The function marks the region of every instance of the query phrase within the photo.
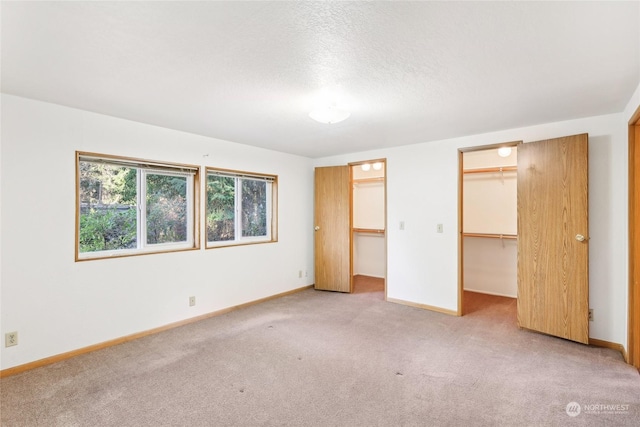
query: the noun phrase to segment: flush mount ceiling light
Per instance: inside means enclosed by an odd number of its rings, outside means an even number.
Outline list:
[[[512,151],[511,147],[502,147],[498,149],[498,155],[501,157],[509,157]]]
[[[373,169],[376,170],[381,170],[382,168],[382,163],[380,162],[375,162],[373,165]]]
[[[365,172],[370,170],[371,166],[369,163],[365,163],[361,165],[361,166],[362,171],[366,171]]]
[[[339,108],[333,105],[316,108],[308,114],[311,118],[321,123],[330,124],[338,123],[346,119],[350,116],[350,112]]]

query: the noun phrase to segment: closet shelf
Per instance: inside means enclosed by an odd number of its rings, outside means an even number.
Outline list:
[[[384,234],[386,230],[382,229],[378,229],[358,228],[353,228],[353,232],[360,233],[367,233]]]
[[[353,183],[355,184],[366,183],[378,182],[382,182],[384,181],[384,177],[376,177],[372,178],[367,178],[353,179]]]
[[[471,169],[463,170],[463,174],[489,173],[493,173],[500,172],[498,173],[506,172],[517,171],[517,166],[504,166],[502,167],[481,168],[479,169]]]
[[[464,238],[465,237],[475,237],[488,238],[509,239],[517,239],[517,235],[513,234],[505,234],[483,233],[463,233]]]

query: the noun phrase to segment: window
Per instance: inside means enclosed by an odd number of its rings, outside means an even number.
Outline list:
[[[207,168],[206,188],[206,225],[207,247],[277,241],[276,233],[277,177],[272,175],[263,175]]]
[[[195,166],[168,164],[77,152],[77,221],[76,260],[132,255],[144,253],[191,249],[198,248],[196,236],[196,217],[198,210],[195,205],[199,168]]]

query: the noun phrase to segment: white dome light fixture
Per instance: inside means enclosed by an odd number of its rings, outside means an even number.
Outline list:
[[[512,151],[511,147],[502,147],[498,149],[498,155],[501,157],[505,158],[510,156]]]
[[[334,105],[316,108],[308,114],[311,118],[318,122],[326,124],[333,124],[341,122],[345,120],[349,117],[351,113],[345,110],[338,108]]]
[[[370,170],[371,166],[369,163],[365,163],[361,165],[361,169],[366,172]]]
[[[381,170],[382,168],[382,163],[380,162],[377,162],[373,163],[373,169],[376,170]]]

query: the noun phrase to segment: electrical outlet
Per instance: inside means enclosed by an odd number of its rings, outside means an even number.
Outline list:
[[[593,321],[594,320],[593,315],[593,309],[589,309],[588,314],[588,319],[589,321]]]
[[[308,272],[305,270],[304,276],[307,277],[308,277]]]
[[[189,299],[189,306],[195,306],[196,304],[196,300],[195,296],[190,296]]]
[[[302,275],[302,270],[299,270],[298,277],[300,278],[304,277]]]
[[[5,334],[5,347],[9,347],[14,346],[18,344],[18,333],[19,332],[15,331],[14,332],[10,332]]]

